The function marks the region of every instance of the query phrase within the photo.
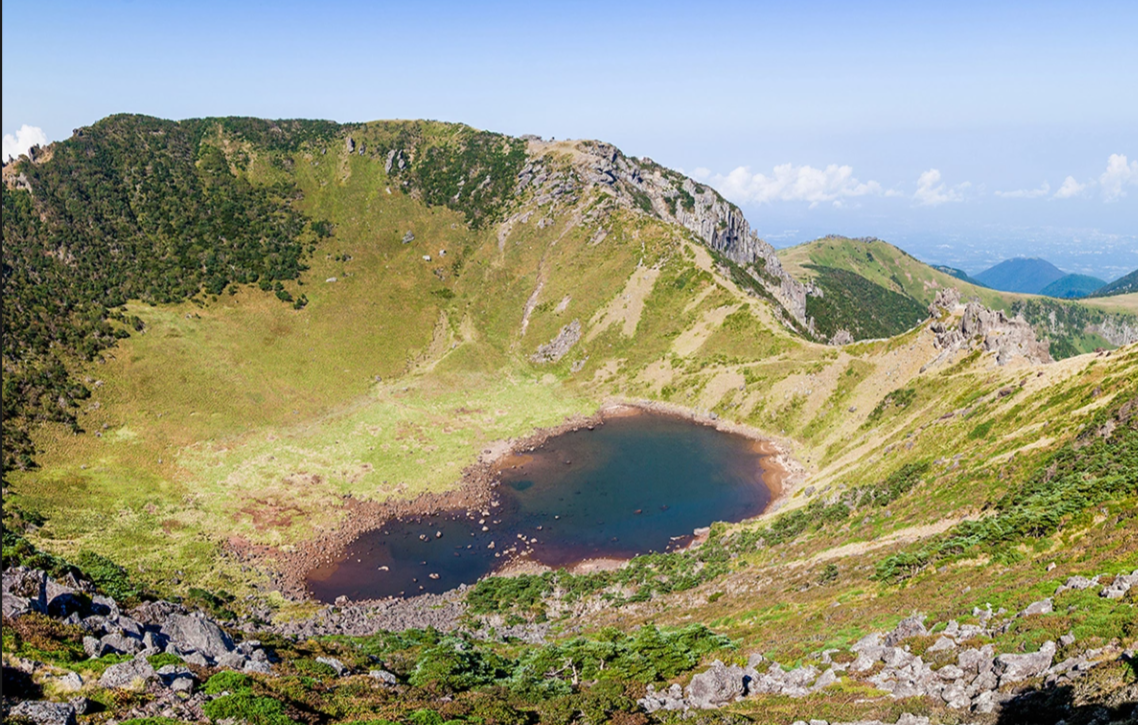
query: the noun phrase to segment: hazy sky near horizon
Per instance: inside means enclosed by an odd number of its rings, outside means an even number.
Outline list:
[[[132,112],[171,118],[230,115],[335,119],[433,118],[514,134],[603,139],[709,182],[742,207],[760,235],[781,247],[829,233],[881,237],[925,260],[977,272],[1009,256],[1042,256],[1066,270],[1112,279],[1138,266],[1138,4],[1134,2],[832,2],[569,2],[182,2],[115,0],[98,3],[10,0],[3,3],[3,125],[5,157],[33,142],[54,141],[111,113]]]

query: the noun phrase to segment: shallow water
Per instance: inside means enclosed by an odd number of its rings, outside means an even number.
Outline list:
[[[770,501],[770,491],[761,481],[764,452],[756,441],[676,417],[646,413],[609,418],[592,430],[584,429],[555,436],[531,452],[511,456],[500,464],[497,506],[480,511],[442,512],[434,515],[392,520],[381,528],[363,534],[347,547],[340,561],[311,571],[307,581],[315,598],[328,602],[343,594],[353,600],[437,593],[473,582],[519,556],[554,567],[569,566],[591,558],[626,558],[687,544],[694,529],[719,521],[738,521],[760,514]]]

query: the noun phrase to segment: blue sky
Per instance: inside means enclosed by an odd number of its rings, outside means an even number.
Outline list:
[[[171,118],[217,115],[328,118],[340,121],[431,117],[514,134],[601,139],[704,179],[742,207],[761,235],[781,247],[831,232],[882,237],[931,262],[949,263],[974,273],[1008,256],[1043,256],[1065,269],[1111,278],[1138,267],[1138,10],[1136,2],[880,3],[576,2],[572,3],[360,2],[291,3],[114,1],[96,3],[9,0],[3,3],[3,129],[6,151],[31,139],[57,140],[111,112],[136,112]]]

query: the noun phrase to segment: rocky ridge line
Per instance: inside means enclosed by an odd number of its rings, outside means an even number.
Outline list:
[[[610,189],[624,207],[637,208],[666,222],[677,224],[691,232],[706,246],[746,269],[765,288],[769,291],[795,320],[807,327],[806,296],[817,291],[797,280],[784,270],[773,247],[755,234],[740,209],[726,200],[710,187],[658,165],[650,159],[629,158],[611,144],[595,141],[580,141],[573,144],[572,172],[556,168],[546,155],[563,149],[558,145],[530,139],[530,161],[520,171],[516,193],[520,194],[530,188],[534,188],[534,202],[539,206],[557,200],[576,201],[579,192],[598,186]]]
[[[936,336],[935,345],[942,352],[922,368],[921,372],[952,359],[959,350],[978,350],[995,353],[997,363],[1003,366],[1017,356],[1036,364],[1053,362],[1049,350],[1049,342],[1038,340],[1031,325],[1021,317],[1010,318],[1002,311],[989,309],[974,299],[962,305],[959,292],[955,287],[938,291],[934,301],[929,305],[930,329]],[[960,315],[959,324],[953,324],[956,313]]]

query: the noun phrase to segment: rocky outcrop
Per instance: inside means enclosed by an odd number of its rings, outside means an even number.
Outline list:
[[[37,725],[76,725],[76,708],[69,703],[61,703],[38,701],[27,701],[18,704],[11,712],[15,715],[26,718]]]
[[[532,362],[543,363],[556,362],[566,355],[579,340],[581,336],[581,325],[579,320],[574,319],[571,323],[563,327],[555,338],[548,343],[541,345],[531,357]]]
[[[1040,676],[1050,668],[1057,648],[1055,642],[1049,640],[1036,653],[1022,654],[1006,654],[996,657],[994,661],[994,672],[998,676],[1000,684],[1019,682],[1029,678]]]
[[[162,627],[161,633],[179,648],[197,652],[212,660],[234,651],[234,642],[216,624],[202,616],[174,614],[170,616]]]
[[[687,699],[691,707],[702,709],[716,708],[734,701],[745,693],[745,674],[742,668],[735,666],[727,666],[717,659],[709,669],[693,677],[687,689]]]
[[[143,655],[138,655],[132,660],[112,665],[107,668],[99,680],[99,686],[110,689],[144,689],[149,682],[158,679],[158,674]]]
[[[935,346],[942,351],[938,357],[923,367],[922,371],[950,359],[960,350],[979,350],[994,353],[998,364],[1003,365],[1018,357],[1023,358],[1033,363],[1052,363],[1048,341],[1038,341],[1032,326],[1020,317],[1010,318],[1002,311],[990,309],[975,301],[967,302],[957,324],[951,313],[958,309],[959,297],[955,290],[941,290],[929,308],[930,315],[934,318],[929,327],[935,336]]]
[[[574,143],[572,169],[554,169],[545,161],[544,152],[564,153],[564,146],[531,141],[531,159],[518,174],[517,194],[533,188],[534,203],[541,205],[560,200],[576,200],[581,190],[597,186],[608,189],[622,206],[636,209],[687,229],[706,246],[746,269],[802,325],[807,325],[806,297],[812,290],[784,270],[773,247],[754,234],[741,210],[710,187],[646,159],[628,158],[610,143],[583,141]]]
[[[1133,317],[1113,315],[1108,315],[1101,323],[1089,326],[1085,329],[1089,333],[1098,334],[1113,344],[1121,347],[1138,341],[1138,326]]]
[[[1008,631],[1015,619],[1049,615],[1055,610],[1051,598],[1031,603],[1015,615],[976,608],[971,614],[982,623],[960,625],[956,620],[930,628],[939,638],[926,652],[932,663],[911,651],[909,645],[930,635],[922,615],[915,614],[901,621],[892,631],[871,633],[850,647],[852,661],[846,656],[839,665],[830,656],[839,650],[825,650],[817,660],[826,671],[810,664],[787,671],[772,661],[763,673],[758,670],[766,663],[761,655],[751,655],[746,668],[715,662],[706,670],[694,676],[685,693],[678,684],[659,691],[650,686],[639,704],[650,713],[659,710],[683,711],[721,707],[741,698],[768,694],[801,698],[835,684],[843,677],[861,679],[897,699],[923,697],[936,699],[949,709],[980,714],[995,713],[1028,684],[1064,685],[1101,664],[1135,656],[1115,645],[1089,650],[1054,664],[1060,646],[1049,640],[1034,652],[997,654],[995,645],[967,646],[978,638],[995,638]],[[1116,575],[1099,593],[1106,598],[1138,584],[1138,569],[1131,574]],[[1073,576],[1056,592],[1092,588],[1108,575],[1092,577]],[[1076,643],[1070,634],[1062,636],[1060,645],[1068,649]],[[955,659],[945,664],[943,652],[955,652]]]

